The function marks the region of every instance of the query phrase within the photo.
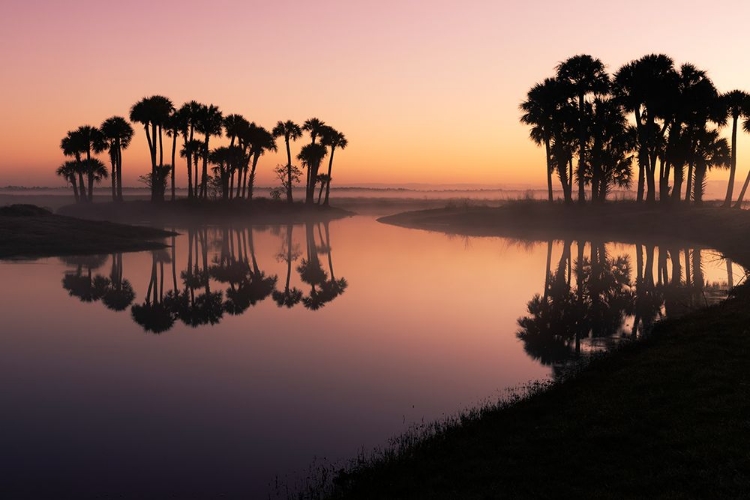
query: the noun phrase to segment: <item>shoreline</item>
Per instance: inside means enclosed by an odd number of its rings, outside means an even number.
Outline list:
[[[574,376],[530,389],[526,395],[462,412],[457,417],[427,425],[426,429],[394,438],[390,447],[356,459],[343,469],[327,471],[334,478],[317,485],[325,498],[541,498],[572,497],[591,498],[688,497],[742,498],[750,489],[750,443],[746,417],[750,412],[750,370],[746,369],[750,346],[750,284],[735,288],[732,296],[722,303],[658,323],[648,336],[588,362]],[[667,210],[630,204],[583,208],[524,201],[497,208],[475,208],[423,210],[382,217],[378,221],[409,228],[475,236],[506,236],[538,239],[593,238],[629,242],[651,238],[675,238],[716,248],[746,267],[750,261],[750,247],[743,238],[750,226],[750,213],[713,207]]]

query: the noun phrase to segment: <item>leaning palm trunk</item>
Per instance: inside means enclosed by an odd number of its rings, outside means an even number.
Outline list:
[[[738,199],[733,208],[737,208],[738,209],[742,207],[742,205],[748,186],[750,183],[750,172],[748,172],[748,174],[746,178],[739,196]]]
[[[332,145],[330,154],[328,170],[327,174],[328,178],[326,182],[326,190],[325,197],[323,203],[324,207],[329,205],[330,183],[332,179],[332,166],[334,155],[335,149],[336,149],[335,145]],[[548,158],[548,171],[549,169],[549,156]],[[318,203],[320,205],[320,199]]]
[[[736,169],[736,153],[737,131],[737,118],[733,117],[732,133],[731,140],[731,149],[730,172],[728,183],[726,196],[722,207],[727,208],[731,206]]]

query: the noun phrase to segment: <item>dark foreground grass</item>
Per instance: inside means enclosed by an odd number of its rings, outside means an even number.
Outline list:
[[[331,498],[423,498],[428,499],[553,498],[750,498],[750,285],[735,289],[734,297],[719,305],[659,323],[648,338],[622,346],[616,352],[594,359],[577,374],[510,403],[486,407],[432,428],[419,437],[407,436],[390,449],[359,460],[336,474],[332,483],[318,491]],[[564,208],[524,202],[497,209],[473,208],[419,211],[383,219],[387,222],[455,233],[550,237],[604,237],[624,241],[642,239],[680,238],[721,249],[747,267],[750,263],[750,243],[746,238],[750,224],[748,212],[710,209],[668,211],[628,204],[618,210],[607,207],[599,211],[567,211],[567,217],[559,214]]]
[[[32,205],[14,205],[7,207],[0,207],[0,258],[30,258],[59,255],[91,254],[164,248],[163,239],[174,233],[146,227],[130,226],[101,221],[91,221],[56,215]]]
[[[750,492],[750,312],[750,290],[742,289],[736,298],[683,318],[660,323],[648,339],[627,345],[613,354],[594,360],[575,377],[562,381],[502,409],[486,408],[398,451],[384,454],[339,473],[330,498],[655,498],[746,498]]]

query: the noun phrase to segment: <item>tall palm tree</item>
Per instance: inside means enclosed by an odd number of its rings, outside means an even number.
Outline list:
[[[241,136],[247,131],[250,126],[250,122],[241,115],[237,114],[230,114],[223,118],[223,125],[226,136],[230,141],[230,147],[234,147],[236,142],[242,143]],[[246,163],[245,161],[240,161],[235,165],[231,165],[232,176],[230,180],[230,190],[229,197],[232,198],[234,179],[236,173],[237,175],[237,195],[239,198],[241,180],[244,172]],[[237,160],[244,160],[246,153],[244,144],[242,144],[245,155],[236,157]]]
[[[546,78],[544,82],[535,84],[527,93],[527,100],[521,103],[520,108],[523,113],[520,119],[521,123],[531,126],[530,137],[535,144],[544,145],[547,174],[548,202],[553,202],[552,174],[553,168],[551,145],[553,124],[558,105],[560,95],[557,84],[557,80],[553,78]]]
[[[293,203],[292,188],[293,184],[292,165],[292,160],[290,146],[290,140],[295,141],[302,136],[302,132],[301,127],[289,119],[285,122],[279,121],[272,131],[273,137],[278,137],[283,136],[285,141],[288,161],[286,166],[287,172],[287,203]]]
[[[164,123],[164,129],[168,137],[172,138],[170,173],[171,201],[174,202],[176,198],[175,186],[176,164],[177,139],[180,134],[186,135],[188,126],[186,114],[182,113],[182,108],[179,110],[173,108]]]
[[[98,167],[97,163],[92,161],[92,152],[97,154],[102,152],[106,149],[107,145],[104,135],[98,128],[89,125],[85,125],[78,128],[76,131],[80,136],[86,157],[86,161],[83,162],[88,179],[88,202],[93,202],[93,186],[96,174],[95,171]]]
[[[591,56],[583,54],[574,56],[561,63],[557,67],[557,76],[559,80],[568,91],[570,98],[577,103],[578,111],[578,126],[579,132],[578,143],[578,166],[577,170],[578,184],[578,202],[585,202],[584,181],[586,173],[586,128],[587,124],[586,109],[586,99],[588,95],[602,95],[608,93],[610,86],[610,79],[604,68],[604,64],[599,59],[595,59]]]
[[[162,131],[165,124],[174,107],[170,99],[159,95],[143,98],[132,106],[130,112],[130,121],[143,124],[145,130],[151,159],[151,201],[155,202],[164,200],[164,183],[161,179],[163,166],[163,140]],[[159,159],[157,163],[157,152]]]
[[[122,201],[122,178],[121,174],[122,160],[122,151],[128,147],[134,134],[133,128],[125,118],[118,116],[114,116],[104,121],[100,127],[103,134],[108,143],[112,169],[111,173],[112,177],[112,195],[114,201]]]
[[[673,99],[677,92],[678,76],[671,58],[662,54],[650,54],[624,65],[615,74],[613,84],[613,93],[625,110],[634,114],[638,140],[638,163],[639,167],[637,197],[637,201],[643,201],[646,184],[648,188],[645,197],[647,201],[654,201],[656,188],[655,180],[656,162],[661,140],[668,125],[663,118],[670,115]],[[661,125],[658,120],[662,120]]]
[[[60,146],[65,156],[69,156],[75,158],[75,174],[78,178],[78,185],[80,189],[80,196],[79,201],[83,202],[87,201],[86,189],[83,176],[84,172],[81,155],[86,151],[86,145],[83,136],[77,131],[69,131],[61,141]]]
[[[208,161],[210,136],[222,137],[223,117],[222,113],[217,106],[211,104],[209,105],[202,105],[196,125],[196,130],[200,133],[204,134],[205,139],[203,149],[203,168],[201,180],[200,198],[207,199],[208,195]]]
[[[310,180],[307,186],[305,204],[314,204],[315,185],[320,164],[327,153],[326,147],[321,144],[311,143],[302,147],[300,152],[297,157],[307,169]]]
[[[323,132],[326,123],[317,118],[314,117],[307,120],[303,123],[302,130],[308,132],[310,135],[311,140],[311,144],[315,144],[317,139]],[[306,173],[306,184],[309,188],[311,181],[314,189],[315,183],[315,179],[311,179],[309,169]]]
[[[78,203],[80,200],[77,184],[78,163],[75,161],[67,161],[57,168],[56,173],[57,175],[62,177],[68,182],[72,185],[75,201]]]
[[[183,128],[180,129],[183,139],[183,146],[182,151],[186,151],[190,149],[189,144],[193,143],[194,139],[195,126],[197,122],[201,107],[201,104],[193,100],[182,105],[179,111],[182,121]],[[186,158],[188,186],[188,198],[191,199],[197,195],[198,176],[197,175],[197,163],[195,167],[195,191],[194,189],[192,165],[193,154],[184,155],[181,151],[181,156]]]
[[[750,114],[750,94],[740,90],[734,90],[723,94],[721,98],[726,110],[727,115],[731,116],[732,120],[731,151],[731,156],[730,173],[725,200],[722,206],[726,208],[731,206],[732,201],[736,170],[737,154],[736,155],[738,121],[741,117]]]
[[[252,200],[255,175],[257,164],[260,157],[267,151],[277,151],[275,136],[262,126],[256,126],[253,124],[249,129],[247,140],[250,146],[250,152],[252,156],[252,164],[246,184],[247,186],[248,199]]]
[[[332,179],[332,165],[336,148],[344,149],[348,146],[348,142],[344,134],[336,130],[332,127],[326,126],[323,130],[321,142],[325,146],[330,146],[330,151],[329,162],[327,174],[325,198],[324,199],[323,206],[328,206],[329,204],[330,183]]]

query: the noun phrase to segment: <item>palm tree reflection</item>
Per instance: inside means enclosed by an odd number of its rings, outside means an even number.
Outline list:
[[[553,367],[555,374],[584,352],[592,352],[626,337],[638,337],[649,331],[656,320],[666,316],[677,316],[689,310],[726,297],[728,283],[706,284],[702,268],[702,249],[659,248],[652,244],[639,244],[635,246],[636,265],[635,280],[631,281],[631,258],[627,255],[609,256],[603,242],[577,242],[577,258],[571,263],[571,241],[564,241],[555,273],[551,269],[551,241],[548,248],[544,293],[535,295],[527,304],[527,315],[518,319],[519,330],[516,335],[524,344],[524,348],[531,357]],[[588,245],[589,257],[584,255]],[[726,266],[731,273],[731,263]],[[683,261],[685,272],[683,281]]]

